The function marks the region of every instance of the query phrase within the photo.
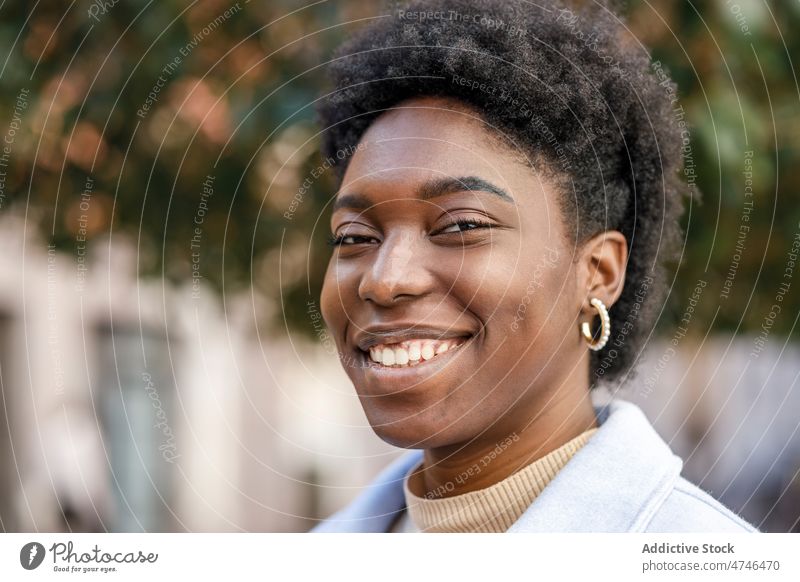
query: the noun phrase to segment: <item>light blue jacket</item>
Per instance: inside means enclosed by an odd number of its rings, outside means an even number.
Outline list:
[[[599,428],[591,438],[556,475],[523,514],[507,531],[516,532],[754,532],[760,531],[739,517],[702,490],[680,476],[683,463],[656,432],[640,408],[631,402],[616,398],[605,404],[595,405]],[[403,480],[408,470],[422,460],[423,450],[412,450],[394,461],[347,506],[316,526],[311,532],[387,532],[400,511],[405,507]]]

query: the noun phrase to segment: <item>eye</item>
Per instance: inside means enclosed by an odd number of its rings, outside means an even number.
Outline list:
[[[338,236],[331,234],[328,239],[328,244],[335,247],[340,246],[350,246],[360,244],[367,244],[371,241],[376,241],[376,239],[372,237],[360,235],[342,234],[338,235]]]
[[[439,230],[436,234],[456,234],[478,229],[490,229],[494,226],[489,222],[478,219],[460,219],[453,223]]]

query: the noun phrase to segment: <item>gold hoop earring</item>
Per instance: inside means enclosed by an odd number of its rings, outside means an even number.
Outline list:
[[[610,319],[608,311],[604,303],[598,298],[592,298],[590,301],[591,305],[596,309],[601,319],[601,334],[599,339],[595,341],[592,333],[590,324],[587,322],[583,322],[580,327],[582,335],[586,341],[590,349],[594,351],[598,351],[604,347],[608,341],[611,331]]]

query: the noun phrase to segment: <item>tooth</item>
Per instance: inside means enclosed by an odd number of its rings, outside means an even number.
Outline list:
[[[440,343],[435,351],[436,355],[438,355],[447,351],[449,347],[448,343],[444,342]]]
[[[415,342],[410,343],[408,351],[409,360],[416,361],[420,360],[421,355],[420,342]]]
[[[370,356],[371,360],[377,363],[381,363],[381,361],[380,348],[372,347],[374,348],[370,348]]]
[[[402,348],[398,348],[394,350],[395,361],[397,365],[406,365],[409,360],[409,355],[406,349]]]
[[[421,357],[425,360],[429,360],[434,357],[434,349],[432,343],[425,343],[421,350]]]
[[[395,364],[395,351],[389,348],[384,348],[382,351],[382,359],[381,361],[384,366],[391,366]]]

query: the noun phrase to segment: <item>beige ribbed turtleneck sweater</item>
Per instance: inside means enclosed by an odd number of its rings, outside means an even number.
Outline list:
[[[410,469],[404,478],[404,491],[407,509],[395,523],[391,532],[504,532],[520,517],[556,474],[591,437],[598,428],[593,427],[503,480],[486,488],[450,497],[431,499],[418,496],[411,491],[411,487],[419,491],[424,490],[421,473],[414,474],[423,463],[419,463]]]

